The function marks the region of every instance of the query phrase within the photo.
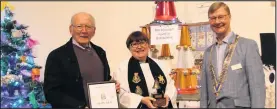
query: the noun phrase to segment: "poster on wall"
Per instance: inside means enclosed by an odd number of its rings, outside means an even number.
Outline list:
[[[203,25],[189,26],[189,30],[191,39],[192,46],[196,49],[195,50],[193,53],[195,59],[195,63],[196,67],[200,69],[202,64],[203,54],[204,56],[204,51],[216,41],[215,38],[214,32],[211,29],[209,24],[207,24]]]
[[[206,47],[207,48],[215,42],[214,32],[213,32],[208,24],[206,25],[194,26],[190,26],[189,28],[191,40],[192,41],[192,45],[195,49],[197,51],[205,51]]]
[[[150,28],[151,44],[155,45],[170,44],[175,44],[179,43],[180,39],[180,29],[178,25],[176,24],[172,24],[174,25],[160,25],[150,26],[151,30]]]

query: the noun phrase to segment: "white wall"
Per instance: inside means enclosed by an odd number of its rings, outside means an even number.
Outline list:
[[[125,45],[126,37],[133,31],[142,29],[138,27],[150,23],[154,18],[154,11],[155,5],[153,1],[145,2],[147,1],[140,2],[136,1],[132,2],[98,2],[94,1],[80,2],[49,2],[51,1],[45,2],[29,2],[9,2],[15,7],[14,11],[15,15],[14,19],[21,23],[25,24],[29,26],[28,31],[31,35],[32,38],[38,40],[41,44],[37,46],[38,50],[36,52],[38,56],[35,61],[39,65],[43,66],[40,79],[43,80],[45,62],[49,52],[65,43],[69,40],[70,36],[68,26],[69,28],[70,19],[73,14],[80,11],[85,11],[91,13],[96,19],[96,25],[97,29],[95,37],[91,41],[98,45],[99,45],[106,50],[109,63],[112,71],[114,71],[122,60],[130,58],[130,54]],[[225,2],[230,6],[232,15],[232,26],[233,30],[243,36],[256,40],[258,44],[260,43],[259,38],[259,33],[264,32],[275,32],[275,11],[274,7],[271,7],[269,2],[255,2]],[[202,9],[197,8],[198,4],[203,2],[183,2],[177,1],[175,5],[177,11],[177,15],[182,22],[189,22],[208,21],[205,11],[206,8]],[[172,49],[174,55],[175,49]],[[202,12],[202,14],[196,13],[198,12]],[[1,13],[2,17],[3,13]]]

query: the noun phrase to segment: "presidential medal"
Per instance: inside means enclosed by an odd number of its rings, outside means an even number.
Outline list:
[[[219,95],[219,91],[214,92],[215,95],[218,96]]]
[[[212,64],[212,52],[214,47],[211,48],[210,52],[210,56],[209,60],[211,76],[213,81],[214,90],[215,92],[213,93],[217,96],[219,96],[221,88],[222,88],[223,83],[226,79],[227,71],[228,71],[228,67],[230,64],[235,48],[238,42],[239,36],[237,35],[234,43],[233,43],[227,47],[229,49],[227,49],[228,51],[226,57],[225,57],[223,62],[223,66],[220,76],[219,74],[219,78],[218,80],[215,74],[214,68]]]

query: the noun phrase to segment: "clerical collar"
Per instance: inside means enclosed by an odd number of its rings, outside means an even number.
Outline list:
[[[149,63],[149,59],[147,57],[145,62],[141,61],[139,61],[140,64]]]
[[[72,43],[78,47],[84,50],[90,48],[91,48],[91,44],[90,43],[86,46],[88,47],[81,46],[76,40],[75,41],[73,37],[72,39]]]
[[[140,64],[145,64],[149,62],[145,62],[139,61]]]
[[[221,41],[224,43],[228,43],[230,38],[233,34],[232,30],[231,33],[230,31],[226,37],[223,37],[225,38]],[[217,38],[216,39],[216,45],[218,45],[218,44],[220,45],[222,44],[219,44]]]

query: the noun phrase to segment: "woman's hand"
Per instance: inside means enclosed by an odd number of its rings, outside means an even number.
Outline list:
[[[146,105],[147,105],[148,108],[157,108],[153,106],[152,101],[156,101],[157,100],[151,97],[143,97],[141,100],[142,103]]]

